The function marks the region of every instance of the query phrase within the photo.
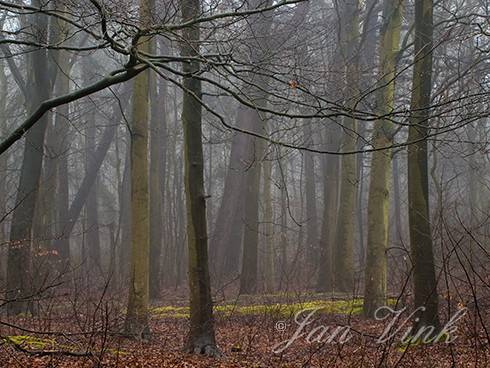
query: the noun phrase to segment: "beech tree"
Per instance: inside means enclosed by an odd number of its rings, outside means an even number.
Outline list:
[[[27,132],[24,147],[18,191],[16,197],[17,205],[13,211],[10,232],[7,272],[7,289],[6,298],[13,302],[8,304],[9,313],[16,314],[25,312],[29,296],[35,292],[32,288],[32,276],[30,272],[31,256],[31,238],[36,201],[43,160],[44,144],[44,138],[49,117],[45,114],[34,127]],[[49,98],[52,82],[49,77],[49,64],[47,50],[41,49],[29,54],[28,61],[30,68],[29,80],[31,87],[18,75],[17,82],[24,92],[25,104],[29,113],[33,113],[37,108],[39,104]],[[32,30],[39,38],[38,42],[47,42],[48,27],[47,18],[38,13],[34,13],[30,17]],[[32,5],[40,7],[40,0],[35,0]]]
[[[355,155],[342,155],[341,162],[340,197],[336,236],[336,242],[334,268],[334,275],[335,289],[344,292],[352,292],[354,288],[354,265],[353,256],[355,237],[355,214],[357,187],[357,159]],[[343,27],[340,32],[342,60],[345,65],[345,75],[344,98],[349,107],[355,109],[359,90],[359,59],[356,51],[359,44],[359,0],[346,0],[341,9]],[[356,151],[356,119],[351,116],[345,116],[342,125],[344,130],[343,141],[341,147],[341,151]]]
[[[370,177],[368,204],[368,231],[364,297],[363,311],[366,316],[373,317],[376,310],[386,304],[386,267],[386,253],[388,246],[389,186],[391,171],[391,149],[377,151],[373,153]],[[383,20],[379,37],[379,53],[380,57],[378,70],[376,106],[379,116],[386,116],[393,110],[396,58],[399,46],[403,1],[384,1]],[[375,123],[373,142],[374,147],[386,147],[392,145],[393,129],[392,124],[387,120],[381,120]]]
[[[413,69],[410,123],[408,141],[412,143],[408,147],[408,197],[410,242],[413,264],[414,292],[414,302],[416,306],[426,308],[418,313],[420,326],[428,326],[439,327],[437,286],[433,247],[431,233],[429,209],[428,162],[427,139],[430,114],[432,84],[433,26],[433,0],[417,0],[415,4],[414,65]]]
[[[131,145],[130,161],[131,165],[130,173],[131,179],[131,243],[128,305],[125,323],[125,333],[139,339],[146,339],[150,335],[148,310],[149,300],[149,198],[148,166],[149,101],[149,72],[144,72],[135,78],[133,89],[132,122],[130,127]],[[144,25],[151,21],[151,5],[150,0],[140,0],[139,7],[140,25]],[[148,37],[141,37],[138,41],[138,52],[150,52],[150,41]]]
[[[186,348],[189,352],[202,353],[212,356],[219,355],[215,340],[210,279],[208,265],[208,245],[206,211],[206,197],[204,185],[204,170],[202,140],[202,108],[201,104],[202,92],[201,81],[193,76],[199,72],[200,63],[194,60],[183,64],[184,79],[183,84],[184,92],[182,110],[182,121],[184,132],[184,154],[186,206],[188,254],[188,273],[190,296],[190,329],[187,337]],[[194,25],[183,30],[182,56],[199,56],[200,34],[199,25]],[[187,21],[196,19],[200,13],[200,0],[181,0],[182,20]]]
[[[195,361],[187,353],[218,357],[227,352],[220,364],[244,366],[263,364],[263,345],[282,324],[269,330],[266,316],[286,311],[298,316],[301,308],[316,305],[328,314],[344,315],[365,336],[364,327],[381,331],[389,320],[379,321],[379,308],[398,300],[395,309],[405,308],[402,317],[416,310],[414,325],[433,335],[453,312],[466,312],[463,345],[481,346],[487,339],[485,307],[487,289],[490,192],[488,169],[490,139],[488,6],[479,0],[360,1],[256,0],[212,1],[188,0],[35,0],[0,1],[0,235],[5,263],[0,263],[0,316],[5,332],[0,362],[51,362],[52,356],[70,363],[141,365]],[[443,355],[458,363],[472,354],[452,343],[463,358],[443,349],[430,349],[430,359],[422,354],[425,345],[399,354],[389,341],[382,346],[383,354],[372,354],[370,343],[354,339],[344,342],[345,352],[363,350],[367,366],[415,358],[422,365]],[[278,358],[285,364],[320,365],[332,357],[342,365],[357,356],[337,353],[335,345],[311,350],[302,363],[293,344]],[[183,351],[165,351],[168,330],[183,344]],[[24,334],[56,340],[48,349]],[[348,317],[361,312],[360,304],[366,321]],[[406,333],[418,339],[416,327]]]

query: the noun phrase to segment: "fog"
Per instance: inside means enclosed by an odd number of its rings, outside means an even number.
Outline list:
[[[396,366],[413,362],[455,365],[453,349],[462,349],[456,364],[487,365],[489,356],[490,124],[490,4],[485,0],[138,0],[14,0],[0,2],[0,306],[1,366],[85,364],[89,366],[184,366],[195,359],[182,351],[220,359],[223,366],[280,365],[303,366],[349,366],[365,353],[364,366]],[[409,314],[414,344],[418,344],[417,327],[432,327],[426,337],[449,336],[443,325],[459,310],[465,311],[462,342],[434,355],[424,347],[401,356],[391,340],[381,358],[364,339],[342,343],[347,353],[334,362],[335,347],[303,355],[287,345],[288,354],[277,362],[279,338],[273,324],[288,318],[294,327],[295,313],[315,308],[345,327],[361,329],[360,336],[379,335],[388,322],[378,317],[386,306]],[[254,326],[268,336],[270,344],[252,339]],[[168,330],[178,343],[165,345]],[[462,346],[473,346],[478,353],[468,353]],[[48,347],[44,337],[54,338]]]

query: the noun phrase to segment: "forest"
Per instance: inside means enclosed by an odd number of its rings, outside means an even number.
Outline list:
[[[0,367],[428,367],[490,367],[490,0],[9,0],[0,2]]]

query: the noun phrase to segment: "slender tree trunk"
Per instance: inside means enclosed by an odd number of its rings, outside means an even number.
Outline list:
[[[266,292],[273,292],[275,285],[275,259],[274,236],[273,217],[272,194],[272,163],[270,159],[268,159],[263,162],[263,185],[264,207],[264,239],[265,244],[264,248],[265,258],[264,265],[265,287]]]
[[[333,255],[335,248],[336,231],[339,200],[338,199],[339,194],[340,158],[336,155],[329,155],[324,158],[323,164],[324,178],[324,203],[322,225],[321,232],[319,260],[319,269],[317,287],[317,292],[324,292],[333,290]],[[327,149],[337,152],[340,148],[339,140],[341,135],[341,129],[337,124],[333,124],[327,131]]]
[[[426,309],[417,315],[419,319],[418,325],[439,327],[438,310],[438,297],[430,223],[429,205],[427,136],[428,130],[429,108],[431,101],[432,77],[433,18],[433,5],[432,0],[415,0],[415,42],[414,53],[415,57],[413,74],[410,124],[408,142],[414,142],[408,146],[408,196],[410,241],[413,265],[415,308],[422,307]]]
[[[360,57],[361,69],[364,73],[361,77],[359,82],[362,92],[371,89],[375,81],[376,44],[377,40],[378,18],[378,9],[380,0],[366,0],[365,21],[363,22],[362,35],[363,42],[360,52]],[[358,240],[359,264],[361,271],[365,266],[365,229],[364,222],[365,214],[363,210],[365,187],[364,170],[365,154],[359,152],[357,162],[357,173],[359,180],[357,199],[357,211],[356,211],[358,231]],[[366,144],[365,139],[367,132],[366,122],[359,122],[357,129],[357,147],[360,152]],[[367,96],[364,104],[361,100],[361,108],[368,110],[374,102],[372,96]]]
[[[131,142],[131,156],[130,160],[131,166],[130,178],[131,186],[131,242],[130,265],[130,278],[127,313],[125,323],[125,333],[137,339],[147,339],[150,333],[149,324],[149,254],[150,250],[149,237],[149,200],[148,165],[149,99],[149,78],[150,72],[146,71],[137,76],[134,81],[132,106],[133,110],[130,130]],[[140,23],[146,25],[150,23],[152,5],[150,0],[139,0]],[[138,47],[139,51],[148,53],[150,49],[150,41],[148,37],[141,37]]]
[[[286,286],[288,271],[288,258],[287,256],[289,247],[288,243],[288,219],[289,213],[288,213],[287,184],[287,164],[280,161],[278,163],[278,181],[280,184],[280,193],[281,197],[280,208],[281,208],[280,215],[280,223],[279,227],[280,239],[280,272],[278,273],[279,279],[279,289],[283,291]]]
[[[183,78],[184,91],[182,113],[182,119],[184,134],[184,161],[185,173],[184,178],[185,184],[187,215],[187,228],[190,306],[190,327],[185,347],[188,352],[201,353],[212,356],[219,354],[216,347],[209,273],[207,248],[208,244],[206,213],[206,196],[204,190],[204,170],[202,136],[202,107],[200,103],[202,92],[200,79],[191,77],[193,73],[199,72],[199,62],[194,60],[182,64],[183,73],[188,76]],[[195,25],[183,29],[182,57],[190,56],[194,57],[199,55],[200,29]],[[181,0],[181,6],[183,21],[188,21],[197,17],[201,12],[201,5],[199,0]]]
[[[324,205],[322,213],[322,221],[319,248],[319,265],[317,285],[316,290],[320,292],[332,291],[334,287],[334,278],[333,257],[335,253],[335,246],[338,215],[340,183],[340,156],[336,155],[325,155],[322,160]],[[331,73],[328,83],[338,88],[332,89],[330,97],[333,100],[339,100],[342,92],[342,74],[340,71],[342,67],[342,57],[340,49],[337,49],[332,56],[333,73]],[[341,147],[340,142],[342,134],[341,127],[336,122],[323,129],[325,146],[330,151],[339,152]]]
[[[401,202],[402,200],[400,190],[400,176],[401,174],[399,166],[399,160],[396,154],[392,158],[392,170],[393,192],[393,197],[395,221],[395,230],[394,234],[396,241],[402,243],[403,239],[403,233],[401,211]]]
[[[70,265],[70,256],[69,237],[63,235],[62,230],[68,217],[69,204],[68,159],[67,151],[69,146],[68,143],[69,124],[68,119],[69,105],[63,105],[56,109],[55,124],[58,128],[59,140],[59,156],[56,171],[56,191],[57,195],[56,204],[56,235],[61,236],[58,242],[53,242],[53,248],[57,251],[59,258],[59,263],[58,268],[61,273]],[[58,90],[60,94],[67,94],[69,91],[69,69],[67,61],[67,56],[63,53],[59,61],[60,68],[63,72],[58,76]]]
[[[86,222],[86,234],[85,238],[88,258],[87,260],[90,270],[100,272],[101,270],[101,259],[98,217],[98,181],[96,177],[90,190],[85,204]],[[92,111],[88,114],[87,131],[85,136],[86,164],[85,168],[87,176],[95,159],[93,155],[95,150],[96,142],[95,144],[96,130],[95,122],[96,118],[95,111]],[[90,109],[95,109],[95,106],[91,106]]]
[[[7,167],[9,159],[9,155],[7,151],[6,153],[0,155],[0,171],[2,175],[0,178],[0,217],[7,216],[7,200],[8,196],[7,187]],[[2,117],[6,116],[8,89],[8,83],[5,71],[4,60],[0,61],[0,116]],[[7,240],[6,220],[0,222],[0,243],[5,244]],[[7,131],[6,119],[0,122],[0,135],[4,136]],[[4,280],[5,274],[4,263],[1,261],[0,268],[0,277]],[[0,248],[0,255],[4,260],[6,257],[5,247]]]
[[[130,153],[130,149],[127,149],[122,179],[119,198],[120,202],[119,226],[121,234],[120,243],[119,263],[120,279],[122,285],[126,285],[128,279],[129,271],[128,273],[131,244],[131,213],[130,209],[131,197],[130,180],[131,174]]]
[[[356,197],[358,184],[356,155],[343,155],[341,159],[341,173],[340,202],[337,226],[337,235],[334,268],[335,287],[337,291],[352,292],[354,288],[354,271],[353,252],[355,240],[356,208]],[[345,90],[347,107],[355,108],[355,99],[358,93],[358,57],[356,53],[359,40],[359,0],[345,0],[343,10],[344,30],[341,36],[344,59],[346,66],[346,85]],[[343,120],[344,136],[342,151],[354,151],[356,147],[356,120],[351,117],[345,117]]]
[[[317,201],[315,177],[315,164],[314,155],[308,151],[303,153],[304,162],[306,211],[306,257],[310,271],[308,275],[313,275],[318,266],[318,228]],[[311,145],[313,135],[310,122],[305,122],[303,133],[305,141],[308,145]]]
[[[150,251],[150,300],[155,300],[159,298],[161,283],[161,273],[163,238],[163,221],[164,179],[166,164],[166,113],[164,87],[162,82],[160,85],[161,90],[158,92],[157,78],[152,73],[150,77],[151,117],[150,148]]]
[[[368,235],[363,312],[366,317],[374,317],[376,310],[386,304],[386,251],[388,244],[389,184],[391,173],[391,149],[380,151],[374,151],[372,158],[368,203]],[[385,0],[383,14],[384,23],[381,30],[379,52],[380,56],[377,98],[376,104],[377,108],[377,114],[382,116],[392,112],[394,100],[396,53],[399,46],[403,0]],[[375,122],[373,137],[373,146],[378,148],[392,144],[392,125],[387,119]]]
[[[259,200],[261,168],[265,146],[263,141],[255,137],[246,136],[246,152],[244,164],[247,165],[245,185],[245,211],[242,262],[242,268],[240,278],[240,294],[251,294],[256,293],[257,289],[258,264]],[[257,62],[263,62],[265,56],[263,50],[270,50],[271,43],[267,40],[272,25],[273,17],[260,14],[254,17],[252,33],[254,34],[254,43],[250,57]],[[264,108],[267,104],[267,93],[269,80],[267,76],[248,76],[260,89],[248,88],[250,93],[254,96],[254,105]],[[251,130],[264,136],[265,128],[264,115],[250,108],[245,108],[245,117]],[[263,2],[252,3],[251,8],[271,5],[270,0]]]
[[[45,114],[25,135],[23,159],[20,171],[20,178],[16,200],[16,206],[13,212],[10,233],[7,272],[7,286],[6,299],[12,301],[7,306],[8,312],[13,315],[26,311],[25,307],[31,293],[33,292],[30,272],[31,256],[30,258],[31,235],[42,165],[44,150],[44,138],[48,120],[48,114]],[[49,76],[47,72],[48,68],[47,50],[43,49],[33,51],[29,56],[30,76],[29,82],[32,87],[26,102],[29,111],[34,111],[41,102],[48,99],[51,90]],[[40,37],[39,43],[46,43],[47,39],[41,39],[47,35],[47,18],[41,14],[33,14],[32,19],[32,32]],[[33,6],[40,6],[40,0],[33,0]]]

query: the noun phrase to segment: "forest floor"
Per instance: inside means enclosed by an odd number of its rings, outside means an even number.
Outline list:
[[[113,304],[97,305],[92,314],[78,311],[63,318],[54,318],[54,311],[49,317],[1,319],[0,367],[258,367],[484,367],[490,367],[490,350],[487,329],[489,325],[470,310],[453,324],[457,328],[448,335],[442,335],[441,339],[456,338],[454,342],[421,343],[405,344],[401,337],[410,325],[404,322],[409,315],[398,318],[391,331],[386,330],[395,316],[387,316],[384,321],[366,320],[360,316],[362,299],[345,300],[323,295],[285,295],[279,296],[242,297],[238,300],[223,301],[215,307],[217,344],[223,355],[217,359],[187,354],[181,351],[188,326],[188,309],[183,298],[176,298],[169,304],[152,307],[151,327],[152,333],[151,340],[144,342],[132,341],[114,332],[124,319],[116,314]],[[455,305],[451,314],[441,311],[444,322],[463,308]],[[397,310],[403,308],[393,298],[389,303]],[[382,340],[397,329],[395,336]]]

